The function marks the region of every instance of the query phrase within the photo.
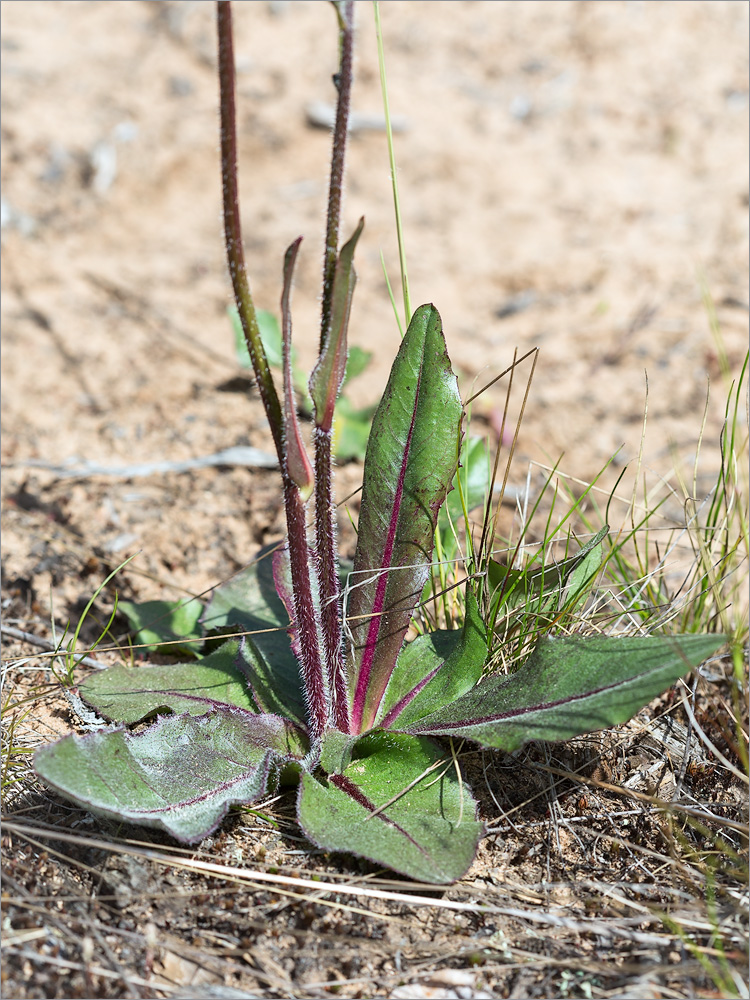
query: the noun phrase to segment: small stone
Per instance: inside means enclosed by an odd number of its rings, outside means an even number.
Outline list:
[[[418,983],[408,984],[396,988],[391,992],[389,1000],[458,1000],[458,995],[455,990]]]
[[[430,985],[449,987],[449,988],[464,987],[473,988],[475,981],[475,974],[468,970],[446,968],[437,970],[429,975],[424,982]]]

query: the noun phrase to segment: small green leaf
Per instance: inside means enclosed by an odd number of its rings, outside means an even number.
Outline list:
[[[319,765],[328,774],[340,774],[350,763],[354,745],[362,738],[344,733],[334,729],[330,729],[325,732],[322,738]]]
[[[552,613],[563,604],[563,595],[567,585],[566,598],[580,601],[585,598],[602,563],[602,542],[609,532],[606,525],[572,556],[558,562],[536,566],[532,564],[522,569],[514,569],[492,560],[488,561],[488,578],[492,590],[490,620],[500,606],[516,607],[527,605],[533,601],[538,615],[544,611]],[[572,586],[573,575],[579,566],[584,568],[576,575]]]
[[[282,764],[291,757],[300,738],[287,721],[273,716],[255,716],[237,708],[225,707],[200,716],[182,715],[165,717],[138,735],[124,729],[106,730],[79,737],[72,734],[35,752],[35,769],[48,785],[68,799],[100,816],[162,829],[185,843],[196,843],[215,829],[232,805],[257,801],[276,781]]]
[[[325,850],[355,853],[410,877],[431,883],[446,884],[461,878],[472,864],[483,828],[476,818],[476,804],[466,784],[458,780],[453,759],[430,740],[376,732],[357,742],[352,761],[341,774],[328,777],[302,774],[298,798],[298,819],[303,830],[314,843]]]
[[[124,601],[119,602],[118,609],[127,619],[134,632],[137,644],[150,651],[158,650],[174,656],[199,656],[202,634],[199,620],[204,606],[197,598],[184,601],[172,602],[159,600],[148,601],[139,603]]]
[[[582,607],[590,593],[602,565],[603,554],[601,541],[597,541],[591,548],[587,547],[586,551],[581,553],[579,560],[572,569],[567,577],[564,595],[561,603],[565,606],[567,613],[571,614],[578,610]]]
[[[625,722],[693,667],[700,664],[726,641],[726,637],[714,635],[677,635],[673,636],[587,637],[543,638],[524,665],[512,675],[490,677],[450,705],[406,727],[405,731],[422,735],[461,736],[485,745],[511,751],[532,740],[560,741]]]

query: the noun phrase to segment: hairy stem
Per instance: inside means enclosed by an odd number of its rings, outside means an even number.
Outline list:
[[[221,121],[221,148],[224,218],[228,262],[237,305],[254,370],[279,459],[282,477],[295,615],[301,650],[301,667],[307,700],[311,741],[316,743],[329,724],[330,703],[318,603],[313,593],[311,574],[311,554],[307,536],[305,503],[293,476],[305,480],[302,454],[290,470],[288,443],[284,417],[262,344],[244,262],[237,179],[237,155],[233,37],[230,0],[220,0],[217,4]],[[288,299],[296,244],[286,260],[283,302],[288,322]]]
[[[336,4],[340,28],[340,67],[335,80],[338,92],[337,112],[334,128],[324,258],[320,345],[321,353],[328,337],[331,323],[333,287],[338,251],[339,233],[351,93],[353,78],[353,39],[354,7],[353,0],[341,0]]]
[[[348,703],[341,648],[340,600],[336,543],[335,509],[332,486],[331,429],[316,428],[314,436],[315,454],[316,540],[323,630],[328,674],[332,680],[334,719],[336,727],[345,732],[349,732]],[[334,284],[337,265],[340,221],[351,92],[353,77],[353,29],[354,11],[353,0],[343,0],[337,4],[340,28],[340,65],[336,80],[338,92],[337,114],[334,128],[324,258],[320,349],[321,355],[331,334]]]
[[[286,515],[291,577],[297,633],[299,638],[301,669],[307,704],[311,743],[315,746],[330,724],[330,694],[327,674],[323,656],[323,644],[320,623],[320,609],[312,590],[309,547],[307,541],[306,508],[299,490],[287,477],[284,482],[284,503]]]
[[[331,465],[331,431],[316,427],[314,433],[316,482],[316,541],[318,557],[318,573],[321,598],[321,612],[327,669],[332,682],[333,709],[335,727],[344,732],[349,732],[349,714],[347,690],[343,665],[341,612],[336,539],[335,510],[331,497],[332,470]]]
[[[229,0],[220,0],[217,4],[218,52],[220,92],[220,135],[223,193],[223,215],[228,265],[239,314],[262,401],[264,405],[280,464],[283,465],[283,418],[279,400],[262,343],[246,270],[242,240],[237,175],[237,153],[235,87],[235,71],[231,5]]]

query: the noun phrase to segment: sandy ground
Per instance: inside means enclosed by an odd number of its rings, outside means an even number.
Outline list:
[[[680,470],[691,477],[706,409],[697,485],[699,496],[714,483],[728,378],[736,376],[746,350],[748,317],[748,5],[737,0],[674,2],[399,2],[382,4],[392,112],[404,122],[396,146],[412,301],[438,305],[465,399],[531,347],[541,349],[510,480],[519,486],[559,460],[564,474],[587,483],[616,455],[603,481],[605,492],[625,469],[620,493],[629,495],[648,405],[643,461],[650,483],[667,492]],[[106,574],[135,551],[140,553],[119,578],[120,595],[135,598],[201,593],[248,562],[259,545],[279,537],[283,526],[275,471],[237,466],[142,476],[87,474],[64,478],[50,466],[122,466],[200,458],[235,445],[271,448],[256,395],[234,357],[221,233],[213,11],[210,2],[6,2],[2,3],[2,316],[3,608],[14,626],[49,636],[50,606],[58,624],[75,617]],[[299,234],[305,235],[295,292],[295,336],[301,363],[310,367],[315,349],[329,134],[310,123],[311,105],[333,103],[337,45],[332,12],[322,0],[236,3],[241,185],[248,266],[258,306],[277,311],[283,250]],[[379,398],[399,337],[382,274],[381,252],[394,288],[399,283],[385,134],[376,128],[355,131],[350,146],[344,229],[365,215],[350,340],[376,353],[371,365],[349,390],[358,404]],[[363,117],[381,114],[380,86],[370,6],[361,2],[354,107]],[[473,431],[497,438],[507,378],[475,402]],[[35,735],[44,739],[71,726],[70,714],[58,706]],[[496,996],[544,996],[507,975]],[[352,462],[337,473],[342,492],[357,486],[362,465]],[[518,374],[508,410],[516,419],[529,363]],[[32,985],[22,996],[68,996],[60,984]]]

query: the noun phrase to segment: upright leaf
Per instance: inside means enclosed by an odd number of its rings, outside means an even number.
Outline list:
[[[312,466],[307,455],[301,432],[294,393],[292,370],[292,324],[290,300],[293,275],[297,256],[302,239],[300,236],[289,247],[286,252],[283,273],[283,289],[281,299],[283,345],[282,350],[284,435],[283,470],[300,490],[305,499],[312,493],[314,477]]]
[[[724,636],[709,635],[543,638],[524,665],[515,674],[489,678],[447,707],[404,727],[405,731],[422,735],[462,736],[483,745],[511,751],[532,740],[559,741],[625,722],[693,667],[701,663],[726,641]]]
[[[371,726],[426,579],[431,558],[436,520],[456,469],[461,417],[461,402],[447,352],[439,314],[432,304],[418,308],[403,340],[373,422],[364,468],[364,485],[356,551],[347,608],[352,649],[347,666],[351,696],[352,732],[363,732]]]

